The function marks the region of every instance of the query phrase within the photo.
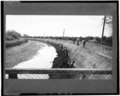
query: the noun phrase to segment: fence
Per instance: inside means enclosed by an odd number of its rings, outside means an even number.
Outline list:
[[[112,70],[108,70],[94,69],[74,69],[70,68],[72,69],[39,69],[41,70],[35,69],[7,69],[5,70],[6,78],[9,79],[111,79],[112,75]]]

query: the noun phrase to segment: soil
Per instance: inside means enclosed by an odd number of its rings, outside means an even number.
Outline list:
[[[70,58],[68,54],[69,53],[68,49],[60,44],[56,44],[51,42],[44,42],[51,45],[55,47],[57,54],[58,54],[56,58],[54,59],[52,68],[73,68],[74,66],[70,63],[72,63]]]

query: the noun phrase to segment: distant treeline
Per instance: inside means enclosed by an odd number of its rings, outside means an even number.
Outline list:
[[[59,37],[45,36],[47,37],[41,36],[32,36],[32,38],[40,38],[53,39],[60,40],[58,39],[63,40],[80,40],[78,41],[86,40],[88,42],[92,42],[101,44],[109,46],[112,46],[112,36],[108,37],[104,36],[103,39],[99,37],[94,37],[90,36],[86,37]],[[30,37],[31,39],[31,36],[27,36],[25,37]],[[102,42],[101,43],[101,41],[102,41]]]
[[[23,43],[28,42],[28,40],[22,37],[21,34],[17,33],[19,32],[11,31],[7,31],[5,34],[5,47],[7,48],[11,47],[22,44]]]

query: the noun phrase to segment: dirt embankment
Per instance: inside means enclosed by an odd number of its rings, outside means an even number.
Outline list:
[[[52,68],[72,68],[75,66],[73,64],[75,63],[71,62],[71,60],[68,54],[69,54],[68,49],[60,44],[56,44],[51,42],[46,42],[49,44],[55,47],[56,49],[56,53],[57,51],[58,56],[54,59]]]
[[[69,52],[67,48],[68,47],[66,47],[61,44],[57,44],[53,42],[46,41],[42,40],[33,39],[31,40],[43,42],[49,44],[47,45],[51,45],[55,47],[57,54],[58,54],[56,58],[54,59],[52,68],[74,68],[74,61],[71,61],[71,60],[68,54],[69,54]]]
[[[62,40],[46,39],[41,39],[37,38],[37,40],[41,40],[47,42],[51,42],[57,44],[61,44],[68,49],[69,53],[68,54],[71,59],[71,61],[75,61],[74,66],[77,68],[89,68],[104,69],[111,69],[112,67],[112,48],[109,48],[106,46],[96,44],[87,42],[85,47],[82,46],[82,42],[81,41],[78,47],[77,44],[73,44],[73,42],[68,40]]]

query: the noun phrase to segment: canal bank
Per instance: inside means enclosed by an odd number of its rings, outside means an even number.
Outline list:
[[[39,41],[47,44],[52,46],[56,49],[57,55],[54,59],[53,61],[53,65],[52,68],[74,68],[74,63],[76,62],[72,61],[71,60],[69,56],[69,50],[61,44],[57,44],[52,42],[41,40],[33,39],[29,39],[35,41]]]
[[[43,68],[47,69],[45,68],[72,68],[73,66],[71,65],[71,61],[68,54],[69,54],[69,53],[68,49],[61,45],[62,44],[57,44],[47,41],[40,41],[35,39],[33,40],[29,40],[29,42],[25,44],[11,48],[12,49],[7,49],[6,52],[6,57],[5,64],[6,68],[34,68],[38,69],[39,67],[39,69]]]
[[[28,40],[28,42],[20,45],[19,46],[15,46],[10,48],[5,49],[5,66],[4,64],[5,68],[12,68],[22,62],[23,62],[27,61],[31,59],[36,55],[37,51],[41,49],[41,48],[45,46],[42,44],[42,43],[34,41]]]
[[[73,66],[71,64],[71,60],[69,56],[69,52],[67,48],[60,44],[56,44],[51,42],[46,42],[49,44],[55,47],[57,54],[58,54],[56,58],[54,59],[52,68],[72,68]]]

